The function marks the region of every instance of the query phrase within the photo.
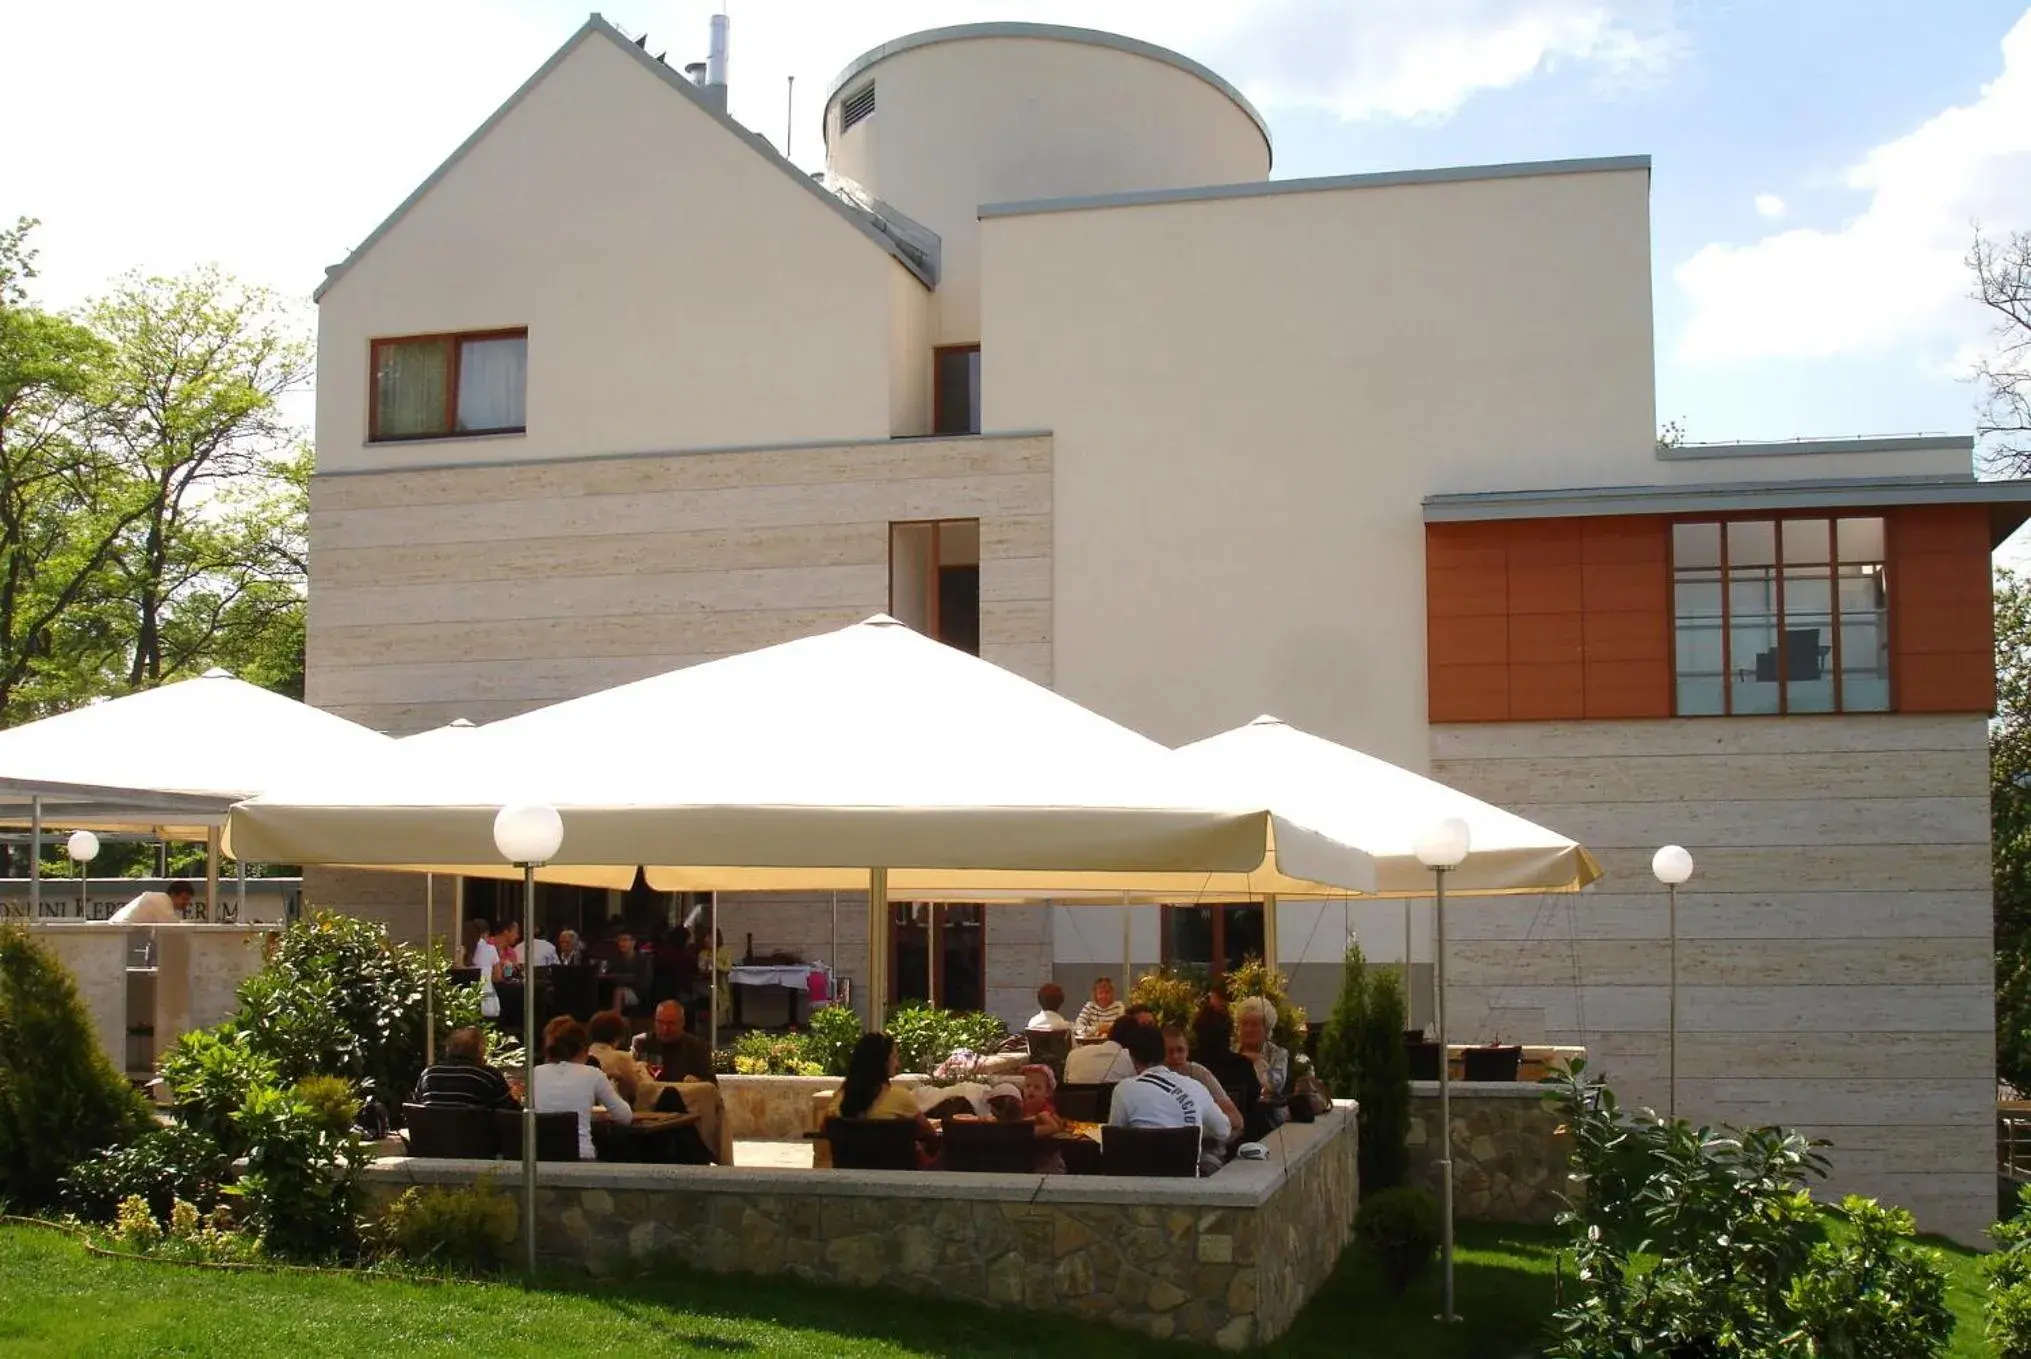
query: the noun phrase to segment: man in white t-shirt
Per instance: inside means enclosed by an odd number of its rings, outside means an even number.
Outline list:
[[[1113,1126],[1145,1128],[1171,1128],[1197,1125],[1202,1131],[1202,1143],[1216,1147],[1224,1145],[1233,1132],[1231,1124],[1210,1093],[1198,1080],[1164,1067],[1164,1040],[1158,1029],[1138,1024],[1118,1033],[1135,1068],[1136,1076],[1115,1086],[1108,1121]]]
[[[194,897],[193,885],[184,881],[176,881],[169,884],[163,892],[143,892],[125,904],[109,918],[109,923],[121,925],[149,925],[178,923],[183,919]]]
[[[539,935],[530,942],[531,967],[545,967],[556,966],[559,961],[558,949],[554,944]]]
[[[1154,1021],[1147,1006],[1138,1004],[1124,1011],[1111,1028],[1107,1039],[1101,1042],[1076,1046],[1066,1057],[1063,1081],[1072,1084],[1101,1084],[1125,1082],[1135,1076],[1135,1067],[1125,1043],[1125,1035],[1131,1029],[1148,1028],[1155,1033]]]

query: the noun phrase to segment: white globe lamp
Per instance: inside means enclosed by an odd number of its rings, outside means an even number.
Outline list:
[[[66,845],[66,851],[69,858],[80,864],[88,864],[98,855],[100,848],[100,841],[93,832],[86,830],[79,830],[71,833]]]
[[[1418,836],[1414,848],[1415,855],[1424,866],[1438,870],[1448,870],[1458,867],[1469,855],[1471,848],[1471,831],[1465,820],[1455,817],[1441,820],[1430,825]]]
[[[1652,871],[1660,883],[1674,887],[1685,883],[1693,873],[1694,859],[1684,847],[1676,845],[1666,845],[1657,850],[1652,861]]]
[[[1676,894],[1679,886],[1689,880],[1694,870],[1693,857],[1683,846],[1668,844],[1657,850],[1652,859],[1653,874],[1668,890],[1668,943],[1669,963],[1667,1117],[1676,1118],[1676,1038],[1677,1034],[1676,957]]]
[[[548,863],[560,849],[563,838],[563,823],[557,809],[546,805],[523,804],[502,807],[493,822],[493,839],[499,853],[511,863],[527,866]]]

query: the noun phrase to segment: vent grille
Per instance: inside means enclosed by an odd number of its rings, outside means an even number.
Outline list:
[[[876,105],[876,91],[874,83],[870,83],[843,99],[841,110],[841,132],[846,131],[872,114]]]

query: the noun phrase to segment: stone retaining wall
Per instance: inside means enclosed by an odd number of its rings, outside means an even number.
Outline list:
[[[1559,1197],[1566,1187],[1567,1138],[1553,1132],[1560,1120],[1542,1104],[1543,1087],[1527,1084],[1454,1082],[1450,1094],[1456,1216],[1466,1221],[1549,1223],[1563,1205]],[[1412,1116],[1408,1139],[1413,1179],[1437,1194],[1440,1184],[1437,1166],[1438,1083],[1413,1081]]]
[[[538,1186],[539,1248],[547,1262],[611,1275],[674,1263],[720,1271],[786,1273],[830,1283],[891,1288],[995,1307],[1066,1312],[1162,1338],[1187,1338],[1240,1350],[1283,1333],[1330,1272],[1349,1238],[1357,1194],[1355,1125],[1351,1104],[1310,1125],[1292,1126],[1271,1141],[1272,1160],[1233,1164],[1204,1180],[545,1163]],[[519,1198],[518,1168],[495,1162],[387,1158],[365,1171],[370,1194],[385,1201],[414,1185],[470,1183],[483,1172]]]

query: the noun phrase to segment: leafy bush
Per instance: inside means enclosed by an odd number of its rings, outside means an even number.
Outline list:
[[[1354,1054],[1357,1074],[1354,1095],[1359,1103],[1360,1136],[1358,1154],[1361,1185],[1385,1190],[1404,1183],[1409,1175],[1409,1136],[1411,1104],[1408,1053],[1403,1043],[1407,1019],[1406,1002],[1395,971],[1384,969],[1369,978],[1365,1008],[1355,1035]]]
[[[162,1230],[147,1201],[138,1195],[121,1199],[117,1207],[114,1225],[114,1237],[121,1245],[131,1250],[146,1252],[161,1239]]]
[[[2020,1186],[2018,1213],[1991,1228],[1990,1234],[2000,1248],[1983,1262],[1987,1283],[1986,1335],[1998,1359],[2031,1359],[2031,1185]]]
[[[167,1219],[176,1203],[184,1202],[206,1211],[214,1206],[230,1159],[213,1138],[195,1126],[172,1124],[146,1133],[132,1143],[76,1165],[63,1182],[62,1201],[69,1211],[85,1221],[102,1222],[113,1218],[123,1200],[141,1198],[158,1219]]]
[[[1261,958],[1251,955],[1239,966],[1228,971],[1224,978],[1225,991],[1231,1002],[1254,996],[1261,996],[1271,1001],[1277,1010],[1278,1022],[1272,1034],[1273,1042],[1293,1053],[1303,1051],[1307,1018],[1304,1010],[1289,998],[1288,979],[1279,971],[1266,965]]]
[[[1163,966],[1136,978],[1129,991],[1128,1003],[1148,1006],[1162,1026],[1176,1025],[1191,1034],[1191,1021],[1207,991],[1207,978],[1203,968],[1189,966],[1182,968]]]
[[[343,1132],[354,1125],[361,1103],[351,1084],[343,1078],[334,1076],[312,1076],[297,1083],[295,1094],[315,1112],[322,1126],[331,1133]]]
[[[1401,1295],[1426,1268],[1440,1245],[1441,1225],[1439,1209],[1431,1194],[1420,1187],[1402,1186],[1364,1195],[1355,1218],[1355,1234],[1374,1258],[1391,1293]]]
[[[273,1060],[283,1081],[292,1083],[316,1075],[344,1076],[392,1111],[408,1098],[425,1062],[424,981],[433,976],[439,1041],[455,1027],[479,1023],[479,988],[451,986],[446,964],[418,949],[391,943],[378,924],[321,911],[283,934],[265,967],[242,983],[232,1023],[247,1035],[253,1050]]]
[[[1946,1302],[1947,1278],[1938,1253],[1913,1246],[1915,1225],[1910,1212],[1851,1195],[1828,1213],[1844,1226],[1833,1238],[1813,1246],[1803,1270],[1794,1278],[1784,1301],[1793,1327],[1785,1342],[1816,1359],[1927,1359],[1944,1351],[1956,1325]]]
[[[1608,1354],[1809,1354],[1921,1359],[1941,1352],[1952,1325],[1943,1312],[1944,1275],[1935,1257],[1909,1245],[1909,1215],[1854,1198],[1833,1213],[1836,1229],[1830,1238],[1807,1186],[1827,1168],[1820,1144],[1780,1127],[1710,1130],[1646,1113],[1625,1115],[1608,1089],[1576,1063],[1552,1079],[1548,1101],[1561,1113],[1571,1138],[1569,1168],[1576,1190],[1558,1221],[1572,1232],[1577,1287],[1553,1316],[1558,1333],[1551,1355],[1582,1359]]]
[[[153,1125],[148,1104],[104,1053],[70,974],[52,950],[18,927],[0,926],[0,1197],[27,1211],[56,1203],[62,1179],[75,1165],[101,1149],[127,1144]]]
[[[161,1074],[170,1091],[176,1113],[185,1124],[209,1136],[231,1158],[246,1150],[233,1116],[243,1104],[248,1091],[257,1086],[278,1084],[281,1075],[274,1060],[255,1049],[250,1035],[228,1023],[215,1028],[188,1031],[178,1038],[161,1062]]]
[[[821,1068],[822,1074],[833,1076],[845,1076],[852,1050],[862,1035],[863,1029],[858,1012],[850,1007],[831,1003],[811,1013],[807,1023],[805,1037],[806,1059]]]
[[[388,1207],[377,1229],[378,1240],[392,1253],[414,1262],[426,1262],[474,1273],[495,1272],[505,1264],[517,1231],[517,1201],[496,1189],[491,1175],[482,1175],[471,1187],[408,1189]]]
[[[885,1032],[897,1043],[902,1071],[930,1073],[953,1052],[962,1048],[977,1052],[991,1052],[1006,1036],[1006,1028],[996,1016],[979,1012],[951,1012],[917,1003],[907,1003],[890,1012]]]
[[[1358,943],[1350,941],[1343,962],[1342,980],[1332,1013],[1322,1033],[1317,1052],[1318,1072],[1336,1098],[1356,1098],[1360,1071],[1359,1051],[1368,1007],[1368,980],[1365,956]],[[1362,1182],[1365,1187],[1369,1182],[1364,1175]]]
[[[733,1047],[733,1070],[735,1074],[813,1076],[825,1074],[822,1067],[807,1058],[807,1046],[802,1035],[752,1031],[739,1036]]]
[[[249,1146],[247,1171],[235,1189],[248,1208],[251,1223],[269,1252],[286,1257],[320,1259],[350,1255],[356,1247],[360,1168],[369,1160],[367,1151],[350,1127],[334,1127],[331,1109],[297,1091],[260,1087],[251,1091],[236,1117]]]

